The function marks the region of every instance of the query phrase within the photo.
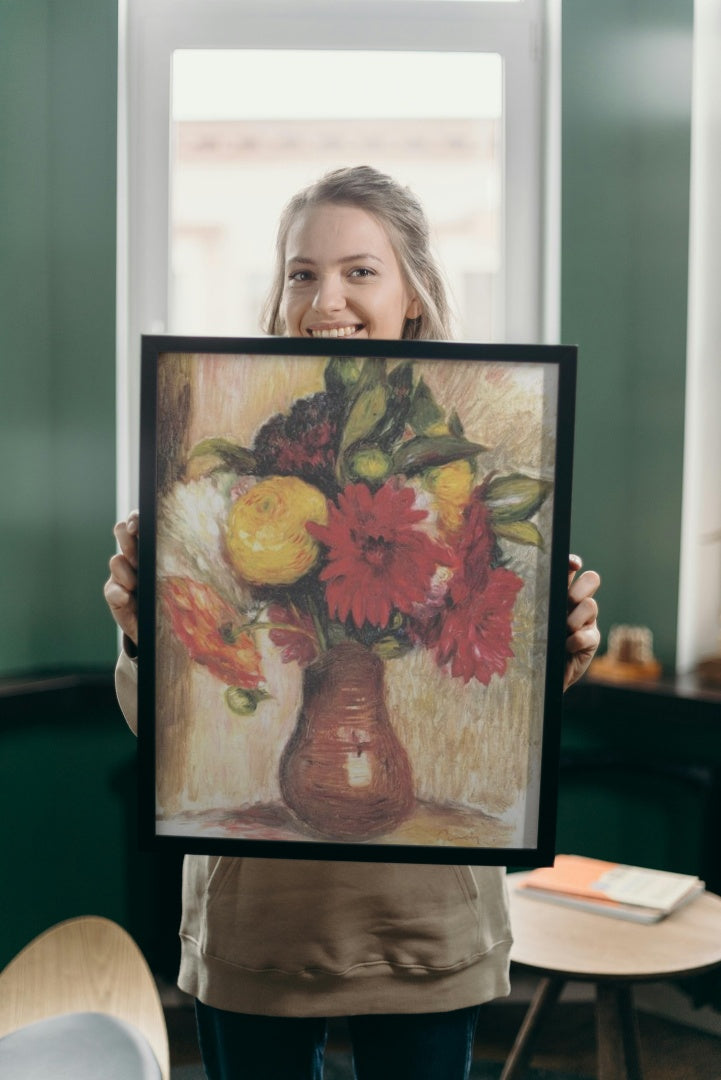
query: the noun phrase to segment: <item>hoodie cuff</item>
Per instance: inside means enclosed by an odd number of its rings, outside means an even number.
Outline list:
[[[122,647],[123,651],[126,655],[130,659],[137,663],[138,653],[137,645],[125,634],[122,635]]]

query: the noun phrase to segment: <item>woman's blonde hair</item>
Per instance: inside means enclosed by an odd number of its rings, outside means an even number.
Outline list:
[[[328,203],[358,207],[371,214],[385,227],[407,283],[420,302],[421,315],[413,319],[406,319],[401,338],[447,340],[451,337],[451,315],[442,275],[430,250],[429,228],[424,210],[414,194],[390,177],[369,166],[340,168],[327,174],[292,198],[281,215],[277,234],[274,279],[263,313],[263,331],[273,335],[283,335],[286,329],[281,311],[285,280],[286,245],[289,231],[298,216],[308,208]]]

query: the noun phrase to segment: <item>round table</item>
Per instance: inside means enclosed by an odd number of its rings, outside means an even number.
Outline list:
[[[501,1076],[501,1080],[517,1080],[522,1077],[532,1053],[534,1039],[543,1020],[557,1000],[567,980],[594,982],[596,989],[596,1020],[599,1080],[642,1080],[637,1028],[632,999],[632,984],[694,975],[721,966],[721,898],[707,891],[659,922],[650,925],[582,911],[525,896],[518,886],[526,874],[508,874],[513,942],[510,959],[542,976]]]

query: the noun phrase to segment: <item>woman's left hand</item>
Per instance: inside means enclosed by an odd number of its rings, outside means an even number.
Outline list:
[[[569,555],[568,587],[568,605],[566,651],[567,655],[563,687],[564,691],[580,679],[591,663],[600,642],[600,633],[597,626],[598,605],[593,597],[601,583],[600,576],[594,571],[586,571],[576,578],[576,574],[582,569],[582,560],[577,555]]]

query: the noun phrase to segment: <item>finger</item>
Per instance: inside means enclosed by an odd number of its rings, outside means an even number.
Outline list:
[[[138,528],[137,519],[133,519],[132,516],[126,521],[118,522],[115,526],[113,531],[123,556],[135,567],[137,567],[138,561]]]
[[[578,604],[587,597],[593,596],[601,585],[601,579],[597,572],[589,570],[580,575],[570,586],[568,594],[569,602],[569,606]]]
[[[575,684],[586,672],[589,668],[591,664],[595,650],[591,650],[586,652],[581,652],[569,654],[565,669],[563,687],[564,692],[571,686]]]
[[[109,578],[104,587],[104,596],[113,617],[120,629],[137,644],[138,633],[137,608],[134,594],[130,593],[115,581]]]
[[[131,608],[134,604],[134,595],[117,582],[115,579],[111,578],[105,583],[104,590],[104,595],[108,605],[114,613],[124,612]]]
[[[112,581],[118,584],[128,592],[135,592],[137,588],[138,579],[135,567],[127,558],[125,555],[116,554],[109,559],[110,576]]]
[[[590,659],[595,653],[600,643],[600,633],[596,625],[584,627],[567,636],[566,643],[566,651],[571,655],[578,656],[587,655]]]
[[[585,626],[590,626],[596,623],[598,615],[598,605],[593,597],[587,596],[568,612],[566,624],[569,633],[575,632]]]
[[[570,588],[576,574],[578,572],[582,569],[583,562],[580,556],[573,554],[569,554],[568,577],[568,587]]]

